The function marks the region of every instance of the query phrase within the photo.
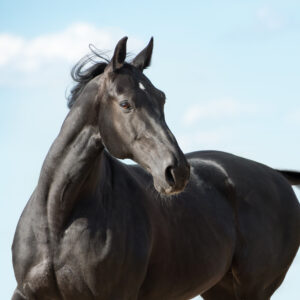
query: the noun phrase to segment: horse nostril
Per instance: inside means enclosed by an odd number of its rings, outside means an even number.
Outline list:
[[[166,168],[165,175],[166,180],[170,186],[175,186],[174,170],[172,166],[170,166]]]

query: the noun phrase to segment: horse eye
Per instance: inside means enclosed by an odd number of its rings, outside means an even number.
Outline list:
[[[130,110],[132,108],[130,104],[127,100],[122,101],[119,105],[121,106],[119,107],[122,107],[123,109]]]

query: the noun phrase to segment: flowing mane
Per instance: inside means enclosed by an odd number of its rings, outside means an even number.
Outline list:
[[[67,97],[67,102],[68,108],[71,108],[75,102],[78,96],[81,92],[85,86],[90,80],[103,73],[110,60],[102,53],[93,46],[90,45],[90,49],[92,53],[88,54],[79,60],[74,66],[71,71],[71,76],[76,84],[72,88],[69,95]]]

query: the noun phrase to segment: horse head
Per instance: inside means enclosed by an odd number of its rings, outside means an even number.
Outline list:
[[[143,70],[150,65],[153,47],[153,38],[149,43],[130,63],[125,62],[127,37],[123,37],[116,45],[112,59],[106,65],[101,74],[95,78],[99,83],[95,100],[97,104],[97,121],[102,142],[108,151],[115,157],[121,159],[129,158],[136,162],[152,174],[156,191],[165,194],[171,194],[181,192],[187,184],[189,177],[189,166],[184,155],[179,147],[175,138],[165,122],[164,112],[165,94],[154,86],[148,78],[143,74]]]

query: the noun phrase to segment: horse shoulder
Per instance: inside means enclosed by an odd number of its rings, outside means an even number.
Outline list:
[[[36,297],[43,294],[46,290],[49,296],[57,297],[57,291],[55,287],[55,280],[51,256],[49,250],[49,242],[48,237],[44,234],[47,229],[46,219],[45,221],[39,214],[41,209],[36,202],[35,191],[34,191],[23,211],[17,226],[12,246],[13,264],[19,292],[31,297]]]

